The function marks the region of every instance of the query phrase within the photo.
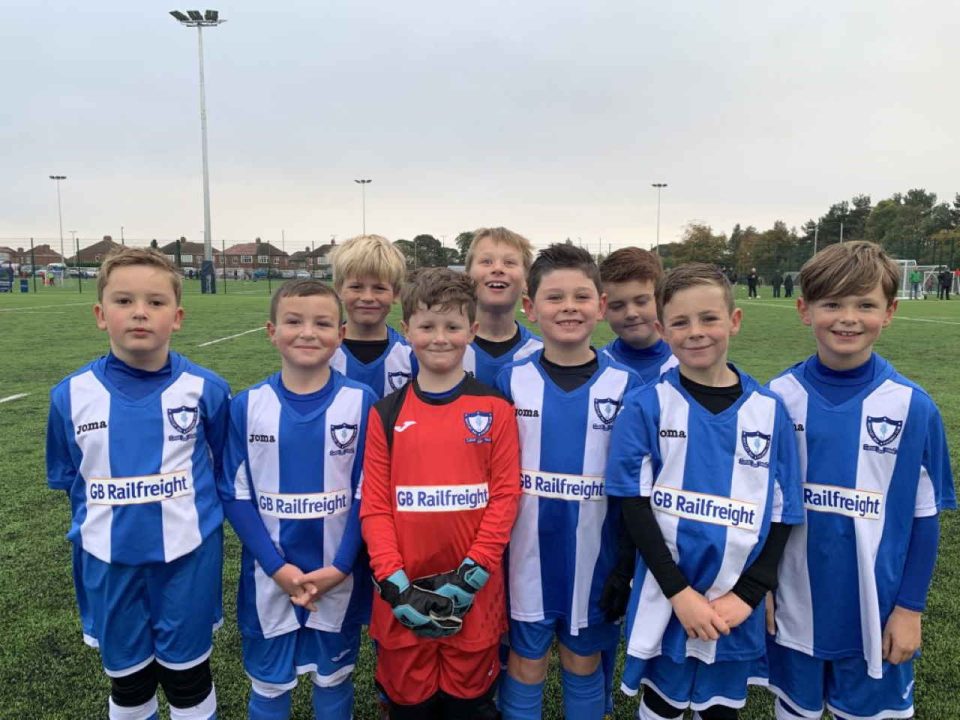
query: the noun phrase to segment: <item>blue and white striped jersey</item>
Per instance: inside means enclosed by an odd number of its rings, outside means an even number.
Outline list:
[[[668,344],[661,339],[649,348],[638,350],[630,346],[618,337],[602,348],[602,352],[609,354],[612,358],[636,372],[645,384],[657,382],[663,373],[679,363],[672,353]]]
[[[528,357],[503,369],[497,377],[497,386],[515,405],[520,437],[522,496],[509,547],[509,584],[511,617],[522,622],[561,618],[575,635],[583,628],[605,621],[598,604],[603,584],[616,563],[617,539],[621,521],[619,507],[608,502],[603,476],[612,429],[626,391],[642,385],[637,376],[602,353],[597,353],[598,370],[590,381],[570,393],[562,391],[540,365],[541,349]]]
[[[695,401],[680,383],[679,370],[674,367],[660,381],[628,396],[614,430],[606,478],[609,495],[625,497],[649,497],[654,515],[673,558],[689,584],[710,601],[729,592],[762,550],[772,521],[793,525],[803,521],[797,454],[790,420],[782,401],[748,375],[740,373],[743,394],[734,405],[715,415]],[[763,604],[742,624],[715,642],[688,638],[665,595],[638,553],[627,619],[627,653],[643,660],[663,655],[678,663],[691,656],[705,662],[756,659],[764,654]]]
[[[367,621],[371,589],[365,569],[357,565],[362,560],[357,491],[361,478],[367,415],[376,399],[369,388],[332,371],[328,401],[309,414],[301,415],[287,404],[278,373],[238,394],[231,404],[229,432],[220,487],[223,499],[254,500],[268,534],[284,559],[306,572],[332,565],[351,576],[315,601],[319,610],[311,612],[293,606],[285,592],[266,574],[247,548],[243,547],[237,613],[242,634],[249,637],[274,637],[305,626],[328,632],[339,632],[343,625]]]
[[[387,348],[381,357],[368,364],[360,362],[350,351],[346,344],[342,344],[337,350],[330,362],[331,367],[347,377],[365,385],[372,389],[379,399],[401,388],[416,375],[416,362],[412,350],[401,335],[388,325]]]
[[[872,678],[882,675],[882,632],[899,592],[914,518],[936,515],[940,510],[957,507],[944,428],[936,405],[923,389],[900,375],[888,362],[875,355],[878,365],[873,381],[862,393],[834,406],[806,382],[801,362],[770,382],[770,387],[784,399],[792,420],[799,449],[806,525],[793,531],[781,562],[776,603],[777,643],[820,658],[863,657]]]
[[[517,323],[520,335],[520,340],[512,350],[499,357],[493,357],[475,342],[467,347],[463,360],[463,367],[465,371],[471,374],[482,383],[493,386],[500,370],[511,363],[519,361],[543,347],[542,340],[522,324]]]
[[[230,391],[226,382],[211,371],[194,364],[178,353],[170,352],[171,380],[138,401],[127,397],[112,385],[105,371],[107,356],[97,359],[64,379],[52,389],[47,438],[47,479],[50,487],[69,491],[73,520],[67,537],[102,562],[132,565],[172,561],[195,550],[224,520],[215,480],[226,434]]]

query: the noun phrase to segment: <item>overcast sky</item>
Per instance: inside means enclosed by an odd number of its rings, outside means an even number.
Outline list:
[[[427,232],[451,242],[458,232],[484,225],[507,225],[542,245],[569,237],[590,245],[654,244],[658,201],[652,182],[669,183],[662,196],[661,240],[677,240],[688,221],[703,221],[726,233],[738,222],[765,229],[779,218],[796,227],[841,200],[862,192],[876,199],[921,186],[947,200],[960,189],[958,4],[954,1],[687,2],[527,0],[485,1],[290,0],[284,3],[222,2],[215,6],[229,22],[204,32],[213,238],[218,246],[260,237],[279,243],[283,229],[288,251],[361,231],[361,192],[354,178],[367,178],[366,229],[396,240]],[[183,28],[167,13],[176,6],[153,1],[86,0],[82,3],[0,0],[0,89],[0,245],[58,237],[55,174],[61,174],[64,235],[132,237],[203,240],[197,30]]]

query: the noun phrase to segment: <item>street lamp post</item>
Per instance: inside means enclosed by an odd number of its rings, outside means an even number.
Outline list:
[[[656,254],[659,255],[660,222],[661,206],[661,193],[662,189],[668,186],[667,183],[653,183],[651,186],[657,188],[657,198],[658,202],[657,207],[657,222],[656,245]]]
[[[61,263],[65,263],[65,259],[62,224],[62,212],[60,188],[60,181],[66,179],[66,176],[62,175],[50,175],[49,178],[55,181],[57,187],[58,209],[59,231],[61,254]]]
[[[372,182],[372,179],[355,179],[354,182],[361,185],[362,195],[362,234],[366,236],[365,223],[365,189],[366,185]]]
[[[205,90],[202,31],[203,27],[215,27],[225,22],[216,10],[206,10],[204,14],[192,9],[185,13],[176,10],[169,13],[179,22],[186,27],[196,27],[198,31],[200,89],[200,107],[203,175],[204,223],[204,260],[201,272],[201,289],[203,293],[216,293],[215,271],[213,265],[213,256],[210,211],[206,116],[205,101]]]

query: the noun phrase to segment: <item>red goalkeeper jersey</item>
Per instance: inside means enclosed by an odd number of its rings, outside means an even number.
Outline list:
[[[456,569],[467,556],[491,572],[489,581],[478,593],[459,634],[438,641],[467,650],[486,648],[496,643],[507,627],[502,558],[516,515],[520,490],[520,474],[518,430],[513,406],[496,391],[468,377],[452,396],[436,400],[423,395],[415,381],[375,404],[370,414],[365,454],[360,515],[374,575],[380,581],[403,567],[410,580]],[[370,635],[385,648],[396,649],[413,645],[423,640],[396,621],[387,602],[374,596]]]

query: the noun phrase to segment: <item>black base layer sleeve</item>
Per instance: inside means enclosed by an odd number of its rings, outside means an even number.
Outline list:
[[[634,544],[641,554],[648,568],[658,583],[665,596],[669,598],[686,588],[689,584],[671,555],[652,510],[650,498],[646,497],[623,498],[622,509],[625,527]]]
[[[753,563],[741,576],[731,591],[753,608],[756,608],[768,592],[776,589],[778,566],[793,526],[780,523],[772,523],[762,550]]]

